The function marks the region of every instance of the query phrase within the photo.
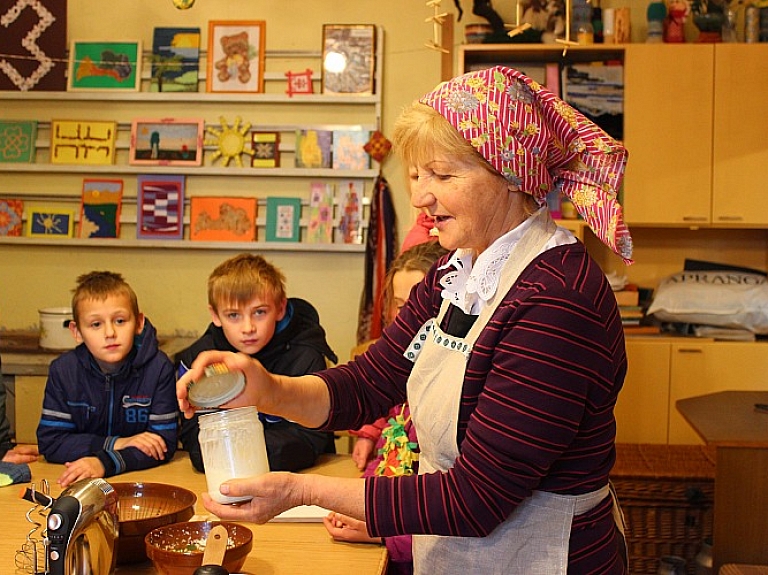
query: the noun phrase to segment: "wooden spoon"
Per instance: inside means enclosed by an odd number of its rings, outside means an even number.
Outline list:
[[[228,536],[227,528],[220,524],[213,527],[207,536],[205,549],[201,566],[194,571],[194,575],[229,575],[229,573],[222,565],[227,546]]]

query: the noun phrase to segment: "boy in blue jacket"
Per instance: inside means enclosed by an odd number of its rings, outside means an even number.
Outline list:
[[[175,453],[177,441],[177,409],[173,363],[159,348],[155,329],[139,310],[136,294],[119,273],[96,271],[78,277],[72,301],[74,321],[68,326],[80,345],[51,362],[45,390],[42,415],[37,431],[39,452],[51,463],[65,463],[66,468],[57,481],[63,487],[84,478],[113,476],[124,472],[153,467],[171,459]]]
[[[244,353],[258,360],[270,371],[285,375],[303,375],[327,368],[326,360],[335,363],[338,358],[328,345],[315,308],[305,300],[286,297],[285,277],[278,269],[259,255],[239,254],[223,262],[213,270],[208,280],[208,306],[212,321],[201,338],[175,356],[178,378],[185,373],[199,353],[211,349]],[[333,433],[304,428],[297,423],[275,416],[261,413],[270,471],[295,471],[312,466],[320,454],[335,452]],[[183,448],[188,451],[193,467],[199,471],[205,471],[198,436],[199,431],[198,414],[191,419],[181,418],[180,438]]]

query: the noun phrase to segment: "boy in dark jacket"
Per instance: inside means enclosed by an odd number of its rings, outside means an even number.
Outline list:
[[[45,390],[42,415],[37,431],[39,452],[51,463],[65,463],[66,469],[57,481],[63,487],[83,478],[113,476],[124,472],[153,467],[173,458],[177,441],[177,409],[173,363],[159,348],[155,329],[139,310],[136,294],[120,274],[98,270],[78,277],[72,303],[74,321],[68,326],[80,345],[51,362]]]
[[[208,301],[212,322],[199,340],[175,356],[178,378],[185,373],[199,353],[209,350],[242,352],[260,361],[272,373],[295,376],[316,372],[327,367],[326,360],[337,363],[337,357],[326,342],[325,333],[319,322],[319,315],[312,305],[302,299],[286,297],[284,275],[259,255],[240,254],[225,261],[213,270],[208,280]],[[282,418],[260,413],[264,431],[269,464],[272,471],[295,471],[312,466],[320,454],[335,452],[333,434],[309,429]],[[188,451],[194,468],[204,472],[204,467],[198,438],[199,428],[197,414],[191,419],[181,418],[181,440],[183,448]],[[199,410],[198,415],[211,411]]]

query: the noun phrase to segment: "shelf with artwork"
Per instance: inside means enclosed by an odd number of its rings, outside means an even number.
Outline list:
[[[32,143],[31,156],[24,161],[0,160],[0,198],[19,198],[28,207],[38,208],[42,197],[78,203],[83,182],[90,179],[121,179],[124,228],[112,239],[79,238],[79,211],[74,209],[74,231],[62,238],[12,237],[1,239],[5,245],[35,245],[156,247],[166,241],[174,248],[220,249],[220,242],[191,237],[193,204],[198,200],[249,199],[253,205],[253,237],[244,242],[229,237],[227,250],[248,245],[249,249],[363,252],[370,199],[379,168],[365,144],[375,145],[380,123],[383,32],[376,28],[376,51],[369,91],[358,94],[326,93],[325,78],[314,72],[304,76],[306,91],[284,90],[291,83],[291,68],[309,71],[322,62],[323,51],[265,52],[265,69],[262,73],[263,88],[257,93],[151,91],[154,80],[147,51],[144,55],[145,67],[136,91],[0,92],[10,124],[33,124],[26,134]],[[183,177],[186,202],[181,204],[184,224],[179,238],[141,238],[139,210],[142,180],[148,177],[157,179]],[[324,189],[322,238],[317,238],[317,189]],[[202,51],[198,89],[206,82],[206,51]],[[354,183],[355,209],[350,212],[346,198],[349,181]],[[351,217],[357,230],[350,235],[339,231]],[[266,214],[284,218],[277,234]],[[23,214],[23,234],[29,235],[30,214]],[[179,111],[178,103],[185,103],[183,117],[172,118]]]

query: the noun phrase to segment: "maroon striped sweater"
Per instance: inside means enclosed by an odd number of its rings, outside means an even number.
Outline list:
[[[567,494],[585,493],[605,486],[614,461],[615,419],[612,411],[626,372],[624,337],[616,302],[604,273],[579,243],[556,247],[542,254],[527,267],[480,334],[468,361],[458,420],[459,457],[449,472],[397,478],[370,478],[366,480],[366,520],[372,536],[388,536],[407,533],[481,537],[493,531],[534,489]],[[449,270],[437,270],[437,265],[412,292],[410,299],[383,337],[356,361],[318,374],[326,380],[331,394],[330,429],[354,429],[385,414],[390,407],[405,400],[406,379],[413,365],[401,355],[421,325],[437,313],[442,302],[439,278]],[[622,573],[617,556],[618,546],[608,500],[590,512],[576,518],[571,535],[569,573]]]

